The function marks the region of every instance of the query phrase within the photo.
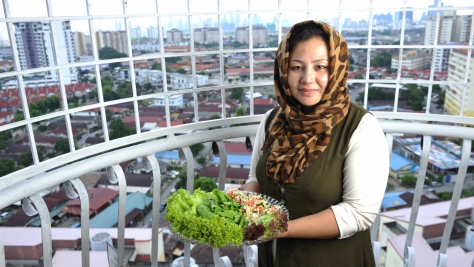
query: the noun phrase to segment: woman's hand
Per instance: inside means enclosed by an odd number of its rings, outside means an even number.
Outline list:
[[[247,191],[259,193],[261,193],[261,188],[258,182],[250,182],[246,184],[245,183],[244,190]]]

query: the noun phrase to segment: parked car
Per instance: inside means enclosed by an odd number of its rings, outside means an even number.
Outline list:
[[[431,186],[433,187],[437,187],[442,186],[442,183],[436,182],[431,182]]]
[[[161,204],[159,212],[161,212],[159,213],[163,212],[167,205],[166,201],[165,203],[163,203]]]
[[[3,220],[5,220],[9,218],[12,214],[11,212],[5,212],[1,214],[0,213],[0,218]]]
[[[81,223],[79,222],[75,222],[72,226],[71,224],[71,228],[76,228],[80,227]]]

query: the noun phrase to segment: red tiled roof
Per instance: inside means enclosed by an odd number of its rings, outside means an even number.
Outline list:
[[[225,144],[225,148],[228,154],[245,154],[249,155],[253,153],[251,152],[249,152],[246,147],[245,143],[230,142],[226,142]]]
[[[118,191],[112,189],[106,188],[92,188],[88,190],[89,200],[89,213],[90,215],[101,208],[118,195]],[[76,198],[68,203],[62,210],[64,212],[70,213],[74,215],[79,215],[81,212],[80,198]]]
[[[170,121],[170,125],[171,127],[174,126],[182,125],[184,123],[181,121]],[[157,126],[160,127],[167,127],[166,120],[161,120],[158,124]]]
[[[255,100],[254,98],[254,105],[271,105],[273,103],[273,99],[271,98],[264,99],[260,98],[256,98]]]

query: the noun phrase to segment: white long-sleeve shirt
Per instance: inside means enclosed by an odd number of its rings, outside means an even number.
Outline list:
[[[376,118],[372,115],[368,113],[362,117],[358,126],[350,138],[349,145],[344,164],[343,191],[342,201],[336,205],[331,206],[337,222],[341,238],[349,237],[359,231],[363,231],[371,226],[379,212],[386,186],[389,173],[389,152],[388,145],[383,132]],[[271,111],[268,111],[259,126],[253,146],[252,160],[248,179],[246,183],[253,182],[257,182],[256,171],[256,166],[262,154],[261,148],[265,139],[265,122]]]

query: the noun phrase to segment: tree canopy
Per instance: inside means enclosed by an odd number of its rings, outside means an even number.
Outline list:
[[[230,98],[238,100],[242,100],[244,92],[244,89],[242,88],[233,88],[232,87],[231,92]],[[230,78],[229,81],[230,83]]]
[[[9,130],[0,132],[0,148],[5,148],[9,143],[12,137],[12,136]]]
[[[29,107],[30,117],[35,117],[43,115],[51,111],[53,111],[61,107],[61,103],[58,96],[54,95],[42,100],[38,100],[32,103],[27,107]],[[14,121],[16,122],[24,119],[24,114],[21,112],[17,112],[14,117]]]
[[[374,67],[391,67],[391,61],[392,57],[390,52],[384,52],[375,57],[370,61],[370,65]]]
[[[68,153],[70,152],[70,148],[69,143],[67,139],[59,139],[54,146],[54,149],[57,153],[62,154]]]
[[[99,59],[111,59],[122,58],[127,57],[127,55],[118,51],[115,49],[111,47],[104,47],[99,50]],[[111,68],[120,67],[121,65],[121,63],[117,62],[115,63],[110,63],[109,66]]]
[[[129,127],[122,122],[122,120],[118,119],[113,119],[109,127],[112,131],[109,136],[111,141],[112,140],[127,136],[132,135],[136,133],[135,130]]]
[[[194,156],[195,156],[201,151],[204,149],[204,145],[200,143],[198,144],[194,144],[189,146],[191,151],[193,155]]]
[[[14,160],[10,158],[0,158],[0,177],[8,174],[13,172],[17,170],[17,168]]]
[[[194,189],[200,188],[202,190],[206,192],[212,192],[212,190],[217,188],[217,185],[214,179],[206,177],[202,177],[198,179],[195,179],[194,184]]]

